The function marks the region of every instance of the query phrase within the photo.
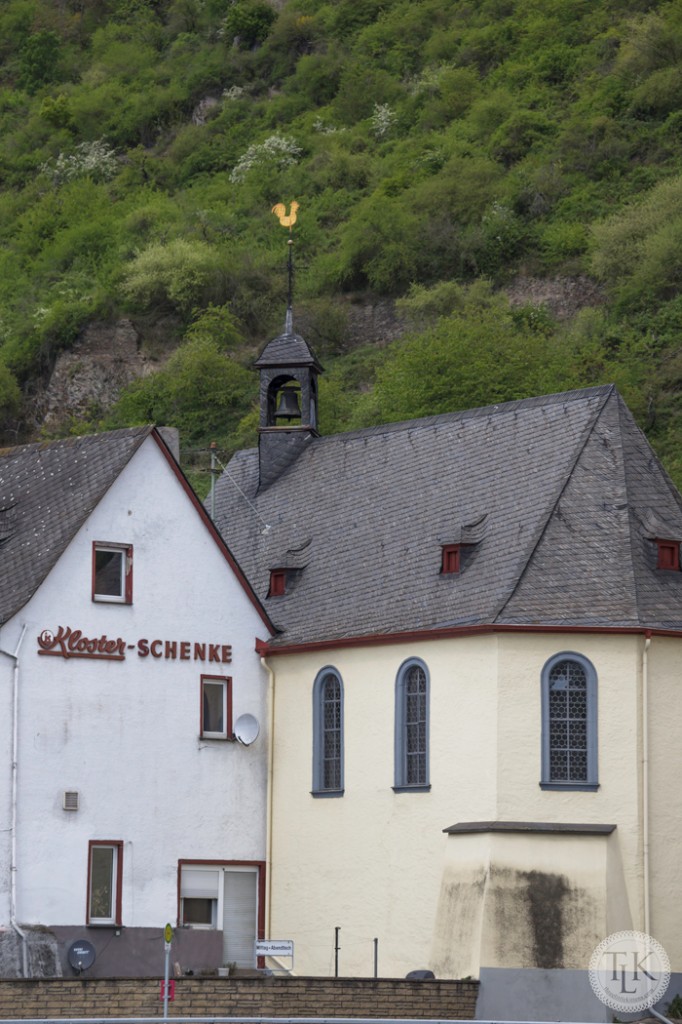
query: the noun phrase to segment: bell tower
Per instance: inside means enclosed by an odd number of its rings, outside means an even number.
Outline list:
[[[314,439],[318,435],[318,375],[323,368],[302,336],[294,332],[292,306],[293,278],[293,239],[288,239],[288,305],[283,332],[267,344],[254,364],[260,375],[259,463],[260,471],[260,489],[268,488]],[[272,210],[280,216],[280,222],[290,229],[296,218],[297,204],[292,204],[290,217],[283,216],[284,207],[281,203]]]

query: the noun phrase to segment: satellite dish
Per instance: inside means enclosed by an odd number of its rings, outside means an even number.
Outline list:
[[[69,947],[68,954],[68,960],[72,968],[79,973],[89,968],[94,964],[96,957],[96,952],[94,947],[88,940],[77,940]]]
[[[243,746],[248,746],[252,744],[259,734],[260,728],[258,721],[253,715],[247,713],[242,715],[235,721],[234,732],[235,737]]]

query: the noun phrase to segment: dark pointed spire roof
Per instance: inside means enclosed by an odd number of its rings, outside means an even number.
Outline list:
[[[302,336],[294,332],[292,310],[289,305],[286,315],[284,332],[266,344],[254,365],[258,369],[268,367],[284,366],[288,367],[299,366],[312,366],[321,371],[322,367],[314,353]]]

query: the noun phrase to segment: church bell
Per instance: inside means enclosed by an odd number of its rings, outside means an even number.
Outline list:
[[[275,419],[288,421],[300,418],[301,414],[297,393],[293,390],[289,388],[285,388],[280,391],[278,405],[275,414]]]

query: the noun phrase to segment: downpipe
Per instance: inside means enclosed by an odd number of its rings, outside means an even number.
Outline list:
[[[260,657],[261,666],[268,672],[268,754],[266,804],[266,867],[267,875],[266,898],[266,939],[271,937],[272,868],[273,822],[273,792],[274,746],[275,694],[275,673],[264,657]]]
[[[0,653],[14,660],[12,696],[12,724],[11,791],[11,823],[10,827],[11,843],[10,870],[10,925],[22,941],[22,975],[25,979],[29,976],[28,963],[28,942],[26,934],[17,923],[16,900],[17,856],[17,814],[18,792],[18,743],[19,703],[19,654],[26,630],[26,624],[24,624],[16,647],[13,653],[0,649]]]
[[[649,697],[649,663],[648,659],[651,642],[651,633],[647,630],[642,657],[642,837],[643,841],[642,858],[643,888],[644,933],[651,935],[650,904],[650,861],[649,838],[649,732],[648,721]]]

